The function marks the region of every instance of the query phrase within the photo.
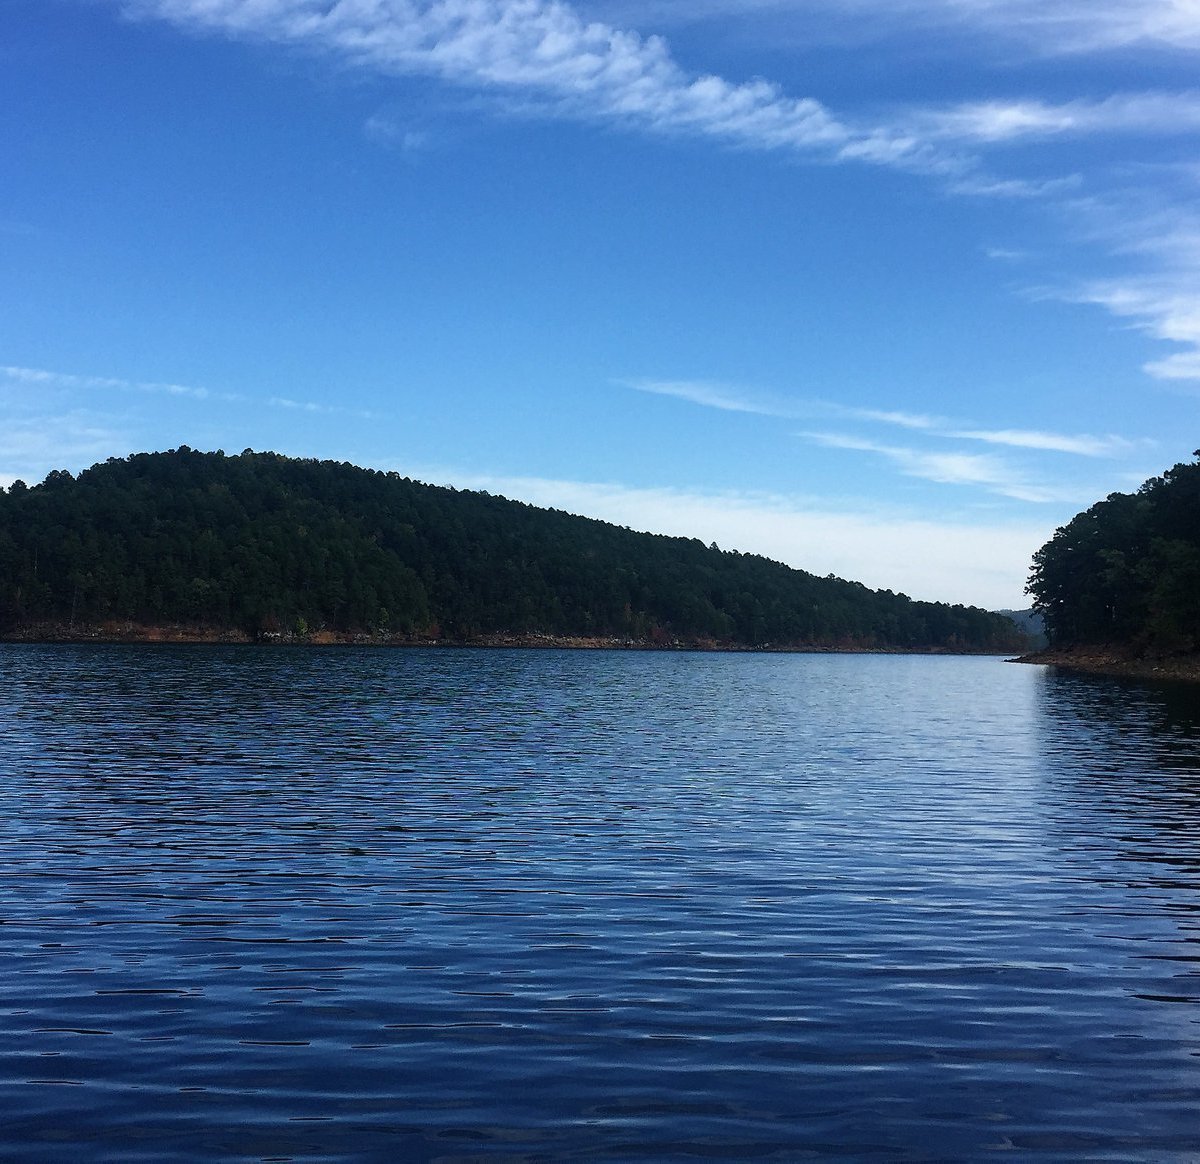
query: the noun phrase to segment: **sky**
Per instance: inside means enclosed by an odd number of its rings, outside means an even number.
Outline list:
[[[709,542],[926,599],[1021,608],[1031,554],[1080,509],[1191,457],[1200,437],[1200,0],[2,0],[0,37],[0,485],[152,449],[253,449],[346,461]]]

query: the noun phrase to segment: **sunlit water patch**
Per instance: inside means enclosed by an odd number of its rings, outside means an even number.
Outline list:
[[[1200,698],[1194,690],[1090,680],[985,659],[421,650],[3,646],[0,651],[0,1158],[35,1161],[878,1158],[1200,1159]]]

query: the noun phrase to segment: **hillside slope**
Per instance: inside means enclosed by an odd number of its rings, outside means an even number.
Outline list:
[[[814,646],[919,650],[1008,651],[1023,646],[1010,621],[978,609],[923,602],[832,578],[820,578],[753,555],[725,552],[690,539],[651,535],[479,493],[429,486],[390,473],[251,451],[235,456],[182,449],[109,460],[78,475],[57,471],[32,489],[19,483],[0,495],[0,634],[26,637],[38,626],[101,628],[119,622],[150,626],[179,623],[258,635],[366,634],[387,640],[473,641],[489,635],[613,636],[638,642],[790,647]]]

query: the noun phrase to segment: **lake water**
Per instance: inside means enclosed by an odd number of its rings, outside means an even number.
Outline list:
[[[424,650],[0,646],[0,1158],[23,1161],[320,1160],[979,1159],[1200,1160],[1200,689],[1124,684],[974,658]]]

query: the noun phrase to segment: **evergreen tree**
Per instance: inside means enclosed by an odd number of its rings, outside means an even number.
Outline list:
[[[1052,647],[1109,644],[1147,652],[1188,652],[1200,649],[1200,462],[1176,465],[1161,476],[1146,481],[1135,494],[1114,493],[1074,518],[1035,554],[1027,591],[1034,597],[1034,608],[1043,615]]]
[[[391,473],[247,450],[236,457],[185,448],[110,460],[78,475],[58,471],[31,489],[18,482],[0,496],[0,629],[11,633],[38,622],[90,627],[108,621],[238,628],[253,634],[324,630],[461,640],[492,634],[581,635],[748,646],[1011,650],[1024,644],[1008,619],[979,610],[922,602],[687,539],[646,534],[481,493],[428,486]]]

